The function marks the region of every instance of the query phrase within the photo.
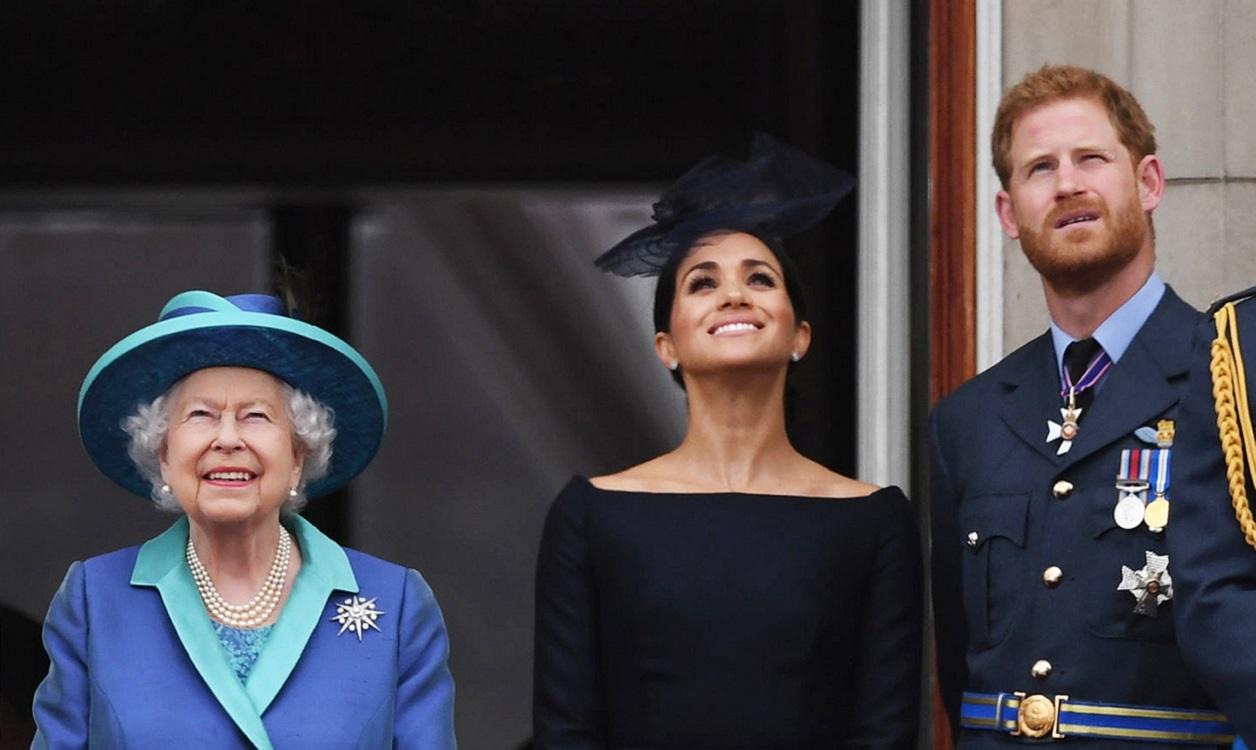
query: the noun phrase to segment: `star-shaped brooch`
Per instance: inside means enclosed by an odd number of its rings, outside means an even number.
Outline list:
[[[1140,615],[1156,617],[1158,605],[1173,599],[1172,579],[1168,571],[1169,555],[1158,555],[1150,551],[1145,551],[1146,564],[1142,569],[1133,570],[1127,566],[1122,566],[1122,580],[1117,589],[1119,591],[1128,591],[1138,600],[1133,612]]]
[[[360,642],[364,633],[369,627],[382,632],[375,621],[386,612],[375,609],[376,598],[366,599],[355,595],[336,605],[337,613],[330,621],[340,623],[341,627],[336,636],[342,635],[347,630],[355,633]]]

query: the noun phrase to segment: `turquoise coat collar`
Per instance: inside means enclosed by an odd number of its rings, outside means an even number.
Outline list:
[[[358,593],[358,585],[344,550],[303,518],[294,515],[286,524],[293,533],[303,560],[291,594],[246,683],[242,685],[229,665],[184,559],[189,523],[183,516],[165,532],[141,546],[131,577],[131,585],[156,587],[180,641],[196,669],[220,704],[254,745],[265,750],[272,747],[261,717],[294,669],[333,591]]]

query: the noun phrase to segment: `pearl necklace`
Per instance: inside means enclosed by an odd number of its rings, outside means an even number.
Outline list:
[[[259,592],[246,604],[234,605],[227,602],[218,592],[208,572],[197,555],[190,534],[186,546],[186,559],[198,591],[207,610],[213,618],[233,628],[255,628],[268,620],[278,604],[284,589],[290,560],[292,543],[290,533],[280,524],[277,551],[268,575]]]

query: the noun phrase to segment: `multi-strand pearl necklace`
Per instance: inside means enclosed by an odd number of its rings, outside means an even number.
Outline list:
[[[190,534],[186,546],[186,560],[204,605],[213,618],[233,628],[255,628],[268,620],[278,604],[284,589],[290,561],[292,544],[290,533],[280,524],[277,550],[269,573],[261,589],[247,604],[233,605],[224,600],[217,590],[211,578],[196,552]]]

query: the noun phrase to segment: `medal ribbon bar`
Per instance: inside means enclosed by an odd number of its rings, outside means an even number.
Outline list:
[[[1171,449],[1154,449],[1154,453],[1153,460],[1155,465],[1154,476],[1155,481],[1154,485],[1155,497],[1166,497],[1168,489],[1170,485],[1170,457]]]

